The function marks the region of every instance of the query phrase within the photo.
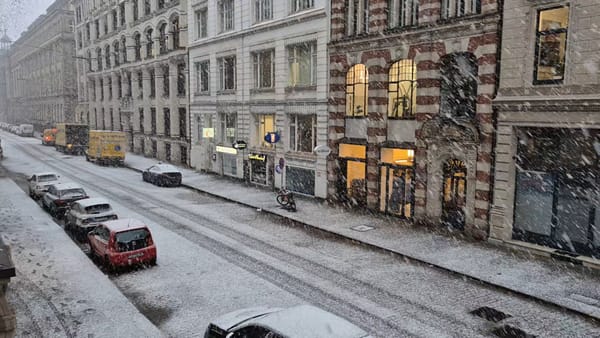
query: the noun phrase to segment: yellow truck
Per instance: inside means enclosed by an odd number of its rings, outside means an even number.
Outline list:
[[[123,165],[124,163],[127,137],[125,132],[97,130],[89,130],[89,139],[88,148],[86,152],[86,160],[100,164],[110,164]]]
[[[56,126],[57,131],[55,135],[55,141],[54,145],[57,151],[70,154],[80,155],[84,153],[88,145],[88,137],[89,129],[88,125],[71,123],[58,123]]]

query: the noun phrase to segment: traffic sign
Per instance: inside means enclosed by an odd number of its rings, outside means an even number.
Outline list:
[[[232,147],[238,150],[242,150],[247,148],[247,143],[244,141],[238,140],[232,144]]]
[[[280,136],[278,132],[269,132],[264,136],[264,140],[268,143],[272,144],[276,143],[280,140]]]

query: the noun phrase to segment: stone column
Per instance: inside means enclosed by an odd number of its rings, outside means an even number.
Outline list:
[[[178,69],[177,64],[171,62],[169,69],[169,73],[170,79],[169,86],[170,94],[169,98],[170,118],[170,132],[171,136],[175,137],[179,137],[179,114],[178,110],[179,106],[179,99],[177,90],[178,76]]]
[[[144,120],[142,121],[144,128],[144,134],[151,134],[151,117],[150,119],[151,112],[150,107],[151,103],[150,92],[151,94],[150,87],[150,73],[148,68],[144,67],[142,71],[143,81],[143,94]]]

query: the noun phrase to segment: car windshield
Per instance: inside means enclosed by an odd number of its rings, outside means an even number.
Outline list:
[[[106,212],[111,210],[111,206],[108,204],[98,204],[96,205],[92,205],[85,208],[86,213],[89,214],[95,214],[103,212]]]
[[[83,189],[79,188],[75,188],[71,189],[60,190],[59,195],[60,197],[71,196],[80,196],[85,195],[85,193]]]
[[[118,251],[123,252],[137,250],[143,248],[147,246],[149,241],[150,235],[149,231],[146,229],[135,229],[116,233],[116,242]]]
[[[50,175],[42,175],[38,176],[38,181],[41,182],[46,182],[53,181],[57,180],[57,176],[52,174]]]

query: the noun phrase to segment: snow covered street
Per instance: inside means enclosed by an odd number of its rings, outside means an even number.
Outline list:
[[[146,222],[152,231],[158,251],[158,266],[110,275],[104,274],[44,211],[9,179],[0,177],[0,214],[2,235],[11,246],[18,274],[11,282],[9,296],[17,311],[18,336],[107,336],[131,337],[164,335],[181,337],[201,336],[210,320],[224,313],[245,307],[260,305],[283,307],[303,303],[311,303],[344,317],[376,336],[476,337],[493,335],[495,324],[469,312],[487,305],[511,315],[508,323],[536,336],[598,336],[599,326],[581,317],[549,307],[418,264],[408,262],[318,233],[281,223],[280,219],[249,208],[182,188],[162,188],[142,182],[140,173],[124,168],[101,167],[86,162],[83,157],[66,156],[39,144],[39,140],[21,138],[2,133],[5,158],[1,163],[10,177],[23,189],[26,176],[35,172],[54,171],[63,179],[80,183],[89,195],[108,199],[121,218],[132,217]],[[54,317],[45,318],[47,313],[54,313]]]

